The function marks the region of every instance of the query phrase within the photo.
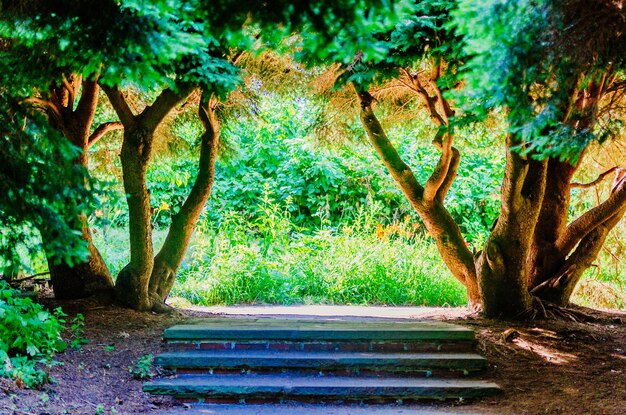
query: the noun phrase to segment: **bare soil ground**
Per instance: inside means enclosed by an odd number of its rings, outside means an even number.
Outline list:
[[[562,320],[535,321],[531,323],[511,323],[467,317],[461,310],[445,308],[427,312],[427,317],[446,320],[476,329],[480,349],[491,365],[482,378],[497,381],[505,391],[503,395],[475,402],[449,402],[424,406],[434,410],[491,414],[566,414],[619,415],[626,414],[626,313],[587,311],[594,316],[594,321],[585,323]],[[0,415],[85,414],[157,414],[161,412],[185,412],[183,408],[169,398],[152,397],[141,391],[142,381],[134,378],[129,371],[143,355],[160,353],[162,329],[186,319],[214,315],[200,310],[183,310],[176,316],[141,313],[117,307],[104,306],[92,301],[79,301],[60,304],[70,317],[80,312],[86,317],[85,338],[90,342],[79,349],[69,349],[55,358],[63,364],[52,367],[49,371],[55,382],[36,390],[22,390],[9,380],[0,380]]]

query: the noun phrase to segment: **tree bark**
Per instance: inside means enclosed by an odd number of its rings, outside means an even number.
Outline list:
[[[83,80],[79,77],[71,77],[63,82],[63,86],[53,89],[47,102],[48,117],[52,126],[57,129],[74,145],[80,148],[82,152],[75,162],[88,169],[89,132],[93,122],[99,90],[96,80]],[[63,264],[56,264],[53,258],[48,255],[48,265],[55,297],[59,299],[74,299],[83,298],[98,294],[111,295],[113,288],[113,281],[109,271],[101,255],[93,243],[86,216],[79,219],[83,223],[81,231],[83,239],[86,241],[89,252],[89,256],[86,262],[70,266]],[[74,110],[74,102],[81,87],[82,91],[79,100]],[[48,237],[42,233],[42,238]]]
[[[578,233],[580,237],[572,253],[558,250],[558,244],[555,243],[557,253],[563,258],[560,268],[547,277],[540,280],[531,289],[532,294],[542,299],[556,304],[560,306],[565,306],[569,304],[571,295],[583,274],[595,261],[609,233],[619,222],[623,217],[626,211],[626,171],[616,168],[616,178],[612,187],[611,194],[608,199],[597,207],[592,209],[568,226],[570,233],[566,232],[567,228],[563,230],[561,240],[567,236],[573,237],[574,232],[570,227],[581,229]],[[589,228],[573,225],[582,223],[589,224]]]
[[[154,131],[150,131],[140,127],[130,128],[126,127],[120,156],[122,165],[124,187],[127,198],[129,217],[130,255],[130,261],[120,272],[117,277],[115,286],[117,298],[121,303],[137,310],[149,310],[152,306],[152,301],[149,297],[147,289],[153,266],[153,248],[152,239],[150,194],[146,184],[146,170],[150,157]]]
[[[219,123],[215,113],[215,108],[217,101],[210,99],[206,101],[201,99],[198,113],[205,129],[201,141],[198,172],[192,190],[179,211],[173,217],[164,245],[154,259],[154,266],[150,280],[150,294],[157,299],[153,307],[157,307],[163,303],[170,292],[174,283],[175,277],[201,213],[211,193],[212,186],[214,182],[215,168],[220,134]]]
[[[568,212],[570,205],[570,183],[577,167],[568,162],[550,158],[548,162],[548,167],[546,179],[546,189],[538,220],[533,237],[533,245],[530,251],[527,265],[531,287],[537,286],[555,274],[564,264],[566,257],[556,248],[556,242],[562,234],[567,226]]]
[[[546,180],[547,161],[540,162],[529,160],[510,150],[514,139],[510,135],[507,139],[507,157],[501,197],[501,209],[496,223],[476,263],[483,310],[487,317],[504,318],[523,318],[532,310],[532,301],[528,288],[528,280],[526,265],[532,242],[532,238],[542,204]]]
[[[54,290],[55,298],[64,300],[85,298],[93,295],[104,296],[108,298],[113,296],[113,282],[109,271],[100,253],[93,243],[90,230],[84,217],[82,231],[82,237],[87,243],[87,247],[89,251],[89,256],[86,262],[80,263],[70,267],[66,264],[57,264],[50,258],[48,258],[48,265],[50,273],[52,286]]]

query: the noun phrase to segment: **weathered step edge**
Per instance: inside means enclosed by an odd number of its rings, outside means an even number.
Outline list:
[[[383,329],[366,328],[360,329],[347,329],[339,327],[330,328],[263,328],[228,326],[224,327],[209,325],[193,324],[195,325],[179,325],[168,328],[164,332],[164,341],[175,341],[186,340],[190,341],[207,340],[280,340],[288,341],[301,340],[388,340],[401,340],[424,341],[440,340],[447,341],[473,341],[475,337],[473,330],[458,326],[453,326],[442,328],[424,328],[419,330],[406,328],[398,329],[389,328]]]
[[[274,351],[201,351],[165,353],[156,356],[154,360],[155,365],[167,368],[188,368],[269,369],[316,369],[321,370],[344,369],[370,369],[390,371],[426,370],[445,369],[470,372],[483,370],[486,366],[486,359],[478,354],[462,353],[392,353],[382,354],[378,353],[314,352],[305,353],[301,352],[292,352],[278,353]]]
[[[396,399],[444,399],[477,398],[498,394],[502,391],[495,383],[475,380],[452,380],[397,378],[372,379],[333,377],[321,377],[283,378],[271,376],[257,377],[246,382],[241,382],[241,376],[233,375],[222,375],[209,377],[198,375],[187,375],[169,379],[159,379],[143,385],[144,392],[159,395],[169,395],[179,398],[207,398],[214,399],[227,398],[250,399],[292,399],[317,397],[326,399],[361,400]]]

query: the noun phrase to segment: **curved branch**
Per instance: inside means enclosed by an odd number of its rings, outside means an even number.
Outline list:
[[[103,137],[103,136],[112,131],[123,129],[124,127],[122,123],[118,121],[113,122],[106,122],[99,125],[89,137],[88,142],[88,148],[90,147]]]
[[[452,154],[452,158],[449,164],[448,170],[445,178],[437,192],[436,198],[439,202],[443,203],[445,199],[457,176],[458,168],[460,164],[460,152],[454,147],[451,148]]]
[[[587,183],[571,183],[570,187],[573,188],[588,188],[593,187],[600,183],[601,182],[610,174],[616,171],[620,167],[616,166],[600,174],[594,181]]]
[[[44,110],[48,112],[49,114],[54,116],[57,122],[61,122],[63,117],[60,110],[52,101],[40,98],[35,97],[31,97],[24,100],[20,103],[30,104],[35,107],[39,107]]]
[[[467,246],[458,225],[443,205],[437,201],[425,203],[424,198],[424,189],[418,182],[410,168],[402,159],[382,128],[372,109],[371,105],[374,99],[368,91],[357,91],[361,106],[361,120],[371,142],[389,171],[415,210],[420,214],[430,234],[434,239],[444,261],[453,274],[467,289],[471,301],[477,302],[479,298],[473,255]],[[442,180],[445,184],[447,178],[454,175],[451,168],[447,168],[448,175],[444,175]],[[453,160],[454,152],[450,151]]]
[[[137,117],[137,121],[143,124],[148,130],[153,131],[170,112],[173,108],[192,92],[194,88],[193,86],[180,87],[178,91],[169,88],[162,91],[155,100],[152,105],[146,107]]]
[[[441,144],[441,153],[440,158],[435,168],[425,184],[423,201],[430,204],[435,198],[439,190],[448,176],[448,172],[453,159],[453,155],[451,143],[452,143],[452,136],[446,132],[446,137]]]
[[[372,144],[380,156],[382,160],[409,200],[414,207],[421,205],[424,189],[418,182],[409,166],[404,162],[389,139],[373,111],[371,105],[374,99],[368,91],[360,91],[358,95],[361,107],[361,119]]]
[[[420,82],[418,74],[411,74],[407,69],[402,69],[403,73],[410,80],[410,84],[400,78],[399,81],[408,88],[417,93],[422,100],[433,122],[438,126],[442,126],[447,124],[446,121],[437,110],[436,105],[437,97],[432,97]]]
[[[136,122],[136,116],[134,115],[122,93],[117,86],[110,87],[102,83],[100,86],[107,96],[112,106],[125,128],[128,128]]]
[[[626,203],[626,170],[622,169],[616,169],[616,179],[611,194],[606,201],[586,212],[568,226],[562,236],[557,240],[556,247],[561,253],[567,255],[579,242],[583,238],[597,227],[615,215]]]

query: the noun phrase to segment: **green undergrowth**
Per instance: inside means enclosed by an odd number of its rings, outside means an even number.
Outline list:
[[[44,369],[47,366],[54,364],[52,357],[57,353],[65,350],[66,344],[62,339],[60,334],[64,327],[64,319],[65,315],[60,308],[51,313],[43,309],[41,305],[32,302],[31,298],[21,298],[16,290],[10,288],[4,281],[0,281],[0,376],[11,378],[21,387],[34,387],[47,381],[48,377]]]

